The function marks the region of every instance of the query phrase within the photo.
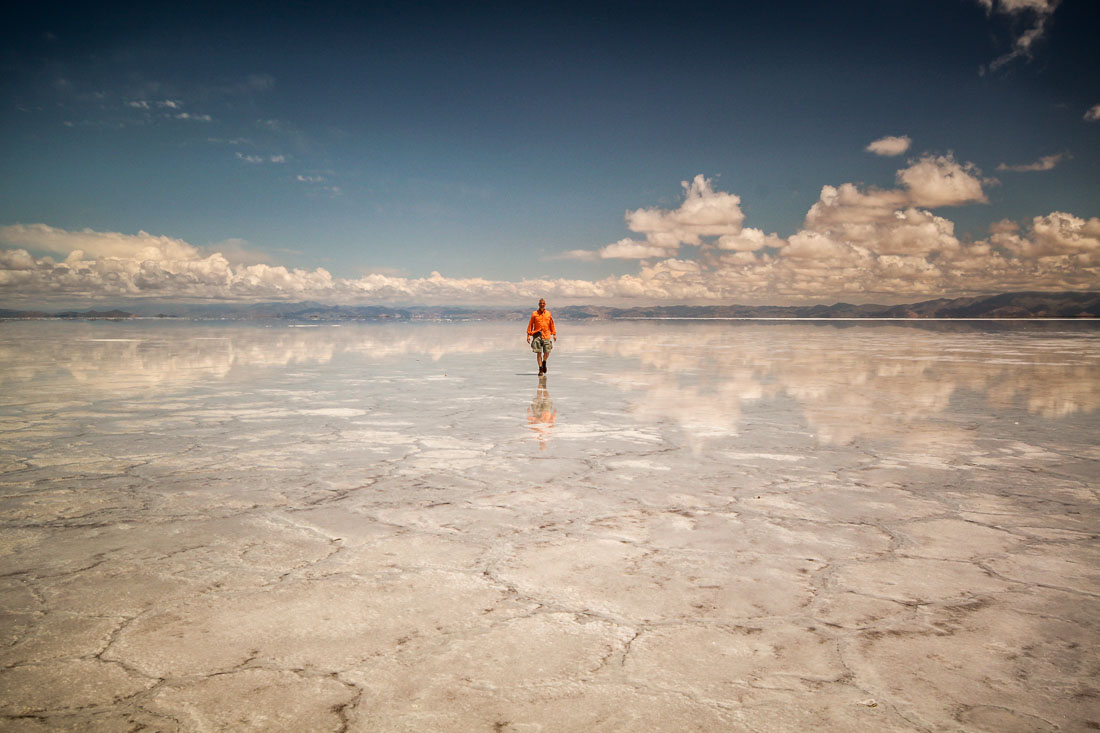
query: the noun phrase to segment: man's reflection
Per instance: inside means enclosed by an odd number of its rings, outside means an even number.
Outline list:
[[[556,411],[547,388],[547,379],[545,375],[540,375],[535,396],[527,411],[529,426],[538,441],[540,450],[545,450],[556,418]]]

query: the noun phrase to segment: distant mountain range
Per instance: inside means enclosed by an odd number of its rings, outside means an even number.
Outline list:
[[[602,306],[564,306],[551,309],[560,320],[605,319],[704,318],[901,318],[924,319],[951,318],[1100,318],[1100,292],[1019,292],[987,296],[931,300],[905,305],[856,305],[844,303],[808,306],[684,305],[619,308]],[[156,306],[166,312],[147,311],[139,314],[121,310],[48,312],[0,309],[0,318],[125,319],[140,315],[167,318],[231,319],[238,320],[274,319],[330,321],[408,319],[493,320],[526,318],[531,308],[509,308],[505,309],[434,306],[387,307],[383,306],[334,306],[304,301],[300,303],[278,303]]]
[[[0,318],[20,318],[24,319],[35,318],[80,319],[116,319],[133,318],[135,314],[117,309],[106,311],[98,311],[94,310],[82,311],[46,312],[40,311],[14,310],[0,309]]]

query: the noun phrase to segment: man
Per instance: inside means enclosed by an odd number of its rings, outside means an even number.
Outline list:
[[[556,331],[552,315],[545,307],[545,299],[540,299],[537,310],[532,313],[527,328],[527,340],[536,355],[540,375],[547,373],[547,360],[553,345],[552,340],[556,342]]]

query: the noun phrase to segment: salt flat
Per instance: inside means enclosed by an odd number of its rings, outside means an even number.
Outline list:
[[[1100,728],[1100,548],[1100,470],[1100,327],[1090,324],[949,324],[618,321],[562,324],[547,380],[539,381],[519,323],[318,324],[18,322],[0,324],[0,629],[0,728],[6,731],[853,731],[1068,731]]]

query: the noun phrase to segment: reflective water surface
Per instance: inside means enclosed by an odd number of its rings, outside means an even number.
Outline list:
[[[1098,555],[1096,547],[1100,418],[1100,326],[1089,323],[967,323],[683,321],[565,322],[542,380],[519,323],[302,324],[136,321],[0,323],[0,519],[0,591],[8,643],[2,653],[0,715],[50,728],[267,729],[255,701],[279,711],[289,730],[781,730],[1074,729],[1096,722]]]

